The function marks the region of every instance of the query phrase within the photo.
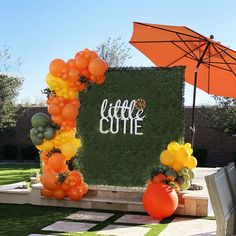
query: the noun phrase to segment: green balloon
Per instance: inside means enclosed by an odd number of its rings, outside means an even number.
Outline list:
[[[38,131],[42,133],[42,131],[43,133],[45,129],[41,126],[39,126],[38,129]]]
[[[44,137],[43,133],[38,133],[37,136],[37,138],[43,139]]]
[[[190,175],[188,174],[184,175],[183,174],[183,178],[186,180],[190,180]]]
[[[31,123],[34,128],[37,128],[41,126],[42,127],[44,127],[48,125],[50,120],[48,115],[44,113],[39,112],[39,113],[34,114],[31,119]]]
[[[37,135],[38,133],[38,129],[34,128],[33,127],[30,131],[30,136],[33,135]]]
[[[36,145],[41,145],[43,143],[43,139],[36,137],[32,138],[31,139],[33,144]]]
[[[189,170],[189,173],[188,173],[190,177],[190,179],[188,180],[192,181],[193,180],[195,176],[193,171],[191,170]]]
[[[183,190],[187,190],[190,186],[190,184],[191,186],[190,181],[186,181],[182,184],[180,184],[180,189]]]
[[[178,176],[176,180],[180,185],[184,183],[185,181],[186,180],[182,177]]]
[[[174,170],[170,169],[166,171],[165,174],[167,176],[173,176],[175,180],[177,178],[177,174]]]
[[[43,134],[44,134],[45,139],[50,140],[53,138],[54,138],[54,137],[56,133],[56,129],[54,129],[51,127],[46,127]]]

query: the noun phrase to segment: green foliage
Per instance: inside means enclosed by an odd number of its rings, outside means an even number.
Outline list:
[[[236,99],[214,96],[217,105],[207,109],[207,117],[209,121],[209,122],[212,126],[214,128],[227,135],[235,135],[236,133]]]
[[[82,141],[82,147],[79,152],[78,165],[85,177],[85,181],[91,184],[102,184],[128,186],[144,186],[150,174],[150,170],[159,164],[159,154],[167,145],[170,141],[182,139],[184,135],[183,96],[184,67],[175,67],[173,68],[127,68],[113,69],[108,72],[106,76],[106,83],[102,86],[93,86],[85,93],[80,94],[80,98],[81,106],[77,124],[78,133]],[[100,107],[102,102],[105,98],[114,103],[118,99],[131,101],[132,99],[142,98],[146,101],[145,116],[142,126],[143,135],[138,135],[124,134],[120,132],[116,133],[101,134],[99,130],[100,112]]]
[[[17,118],[17,113],[20,107],[15,105],[15,100],[18,94],[20,88],[23,82],[23,78],[12,74],[7,73],[14,65],[19,66],[21,65],[21,59],[20,57],[16,58],[12,57],[11,52],[11,47],[4,45],[2,49],[0,49],[0,137],[2,136],[4,132],[7,132],[10,128],[15,126]]]
[[[110,37],[102,43],[98,46],[97,45],[97,50],[96,50],[100,58],[106,61],[109,65],[109,67],[119,67],[124,66],[126,65],[128,60],[131,58],[130,49],[124,42],[122,42],[120,37],[116,38],[113,38],[113,39]]]
[[[17,97],[18,93],[23,81],[23,79],[14,75],[0,74],[0,135],[1,137],[5,131],[6,133],[8,129],[15,126],[16,125],[17,117],[17,112],[19,111],[19,107],[16,106],[15,101],[16,96]]]

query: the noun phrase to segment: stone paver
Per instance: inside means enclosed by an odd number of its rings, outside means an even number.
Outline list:
[[[54,235],[50,235],[40,234],[31,234],[27,236],[52,236]]]
[[[97,232],[97,234],[107,235],[122,236],[143,236],[151,229],[146,227],[132,226],[114,225],[110,225],[101,230],[102,231]]]
[[[79,211],[66,217],[66,219],[78,220],[82,220],[99,221],[104,221],[114,215],[115,214],[109,213],[95,212],[83,211]]]
[[[159,236],[168,236],[172,235],[177,236],[211,236],[216,235],[216,224],[215,220],[211,220],[197,219],[180,217],[176,217],[165,229]]]
[[[158,220],[156,220],[149,216],[143,215],[126,214],[124,215],[115,221],[117,223],[126,223],[143,224],[156,224],[160,221]]]
[[[54,235],[50,235],[40,234],[31,234],[27,236],[52,236]]]
[[[89,223],[71,222],[63,221],[59,221],[52,224],[50,225],[42,229],[42,230],[46,231],[50,231],[67,232],[84,232],[91,228],[95,226],[96,224]]]

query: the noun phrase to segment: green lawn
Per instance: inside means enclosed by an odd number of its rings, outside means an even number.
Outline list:
[[[79,210],[80,209],[70,208],[48,207],[42,206],[24,205],[2,204],[0,202],[0,235],[6,236],[4,235],[13,236],[18,235],[22,236],[31,234],[32,233],[43,233],[42,228],[58,221],[65,219],[66,216]],[[0,185],[4,185],[21,181],[27,181],[31,175],[35,170],[39,170],[39,164],[0,164]],[[96,223],[96,226],[95,226],[89,230],[91,232],[79,233],[59,233],[45,232],[45,234],[67,236],[83,235],[86,236],[93,236],[97,235],[96,232],[104,228],[110,224],[114,224],[115,220],[127,213],[125,212],[113,211],[113,216],[107,220],[103,222],[90,222],[92,223]],[[146,236],[151,236],[158,235],[168,224],[173,218],[162,220],[161,224],[155,225],[147,225],[146,227],[152,228]],[[91,211],[97,211],[92,209]],[[100,212],[103,210],[99,210]]]
[[[127,213],[128,212],[111,211],[114,215],[108,219],[102,222],[86,221],[80,221],[82,222],[95,223],[96,225],[87,232],[83,233],[67,233],[45,232],[41,231],[41,229],[57,221],[64,220],[66,216],[78,211],[80,209],[72,208],[50,207],[43,206],[23,205],[4,204],[0,204],[0,235],[5,236],[23,236],[35,233],[42,234],[58,235],[69,236],[81,235],[88,236],[93,236],[97,235],[96,232],[102,229],[111,224],[117,224],[113,222],[115,222],[118,218]],[[159,224],[155,225],[148,225],[144,226],[152,229],[145,235],[150,236],[158,235],[168,224],[174,218],[173,216],[163,220]],[[105,211],[99,210],[99,212],[108,212],[110,211]],[[124,225],[135,225],[133,224],[121,224]],[[97,210],[91,209],[92,212]]]
[[[13,163],[15,164],[0,164],[0,185],[10,184],[13,183],[23,181],[28,181],[30,176],[31,176],[32,172],[36,171],[34,170],[39,170],[39,164],[17,164]]]

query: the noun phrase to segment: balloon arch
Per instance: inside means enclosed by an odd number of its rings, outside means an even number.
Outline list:
[[[66,62],[61,59],[55,59],[50,63],[49,72],[46,78],[46,82],[49,88],[43,91],[47,94],[47,109],[51,117],[44,113],[35,113],[31,119],[32,128],[30,131],[30,137],[33,143],[40,152],[40,157],[42,165],[42,174],[40,179],[42,184],[42,195],[46,197],[54,197],[57,199],[63,199],[68,196],[71,200],[80,200],[84,194],[88,192],[88,186],[83,180],[82,174],[78,171],[70,171],[66,162],[74,157],[81,146],[80,138],[76,138],[76,120],[80,106],[80,102],[78,98],[79,93],[85,90],[92,84],[102,85],[106,79],[104,75],[108,68],[107,63],[99,58],[96,52],[86,49],[75,54],[75,59],[71,59]]]

